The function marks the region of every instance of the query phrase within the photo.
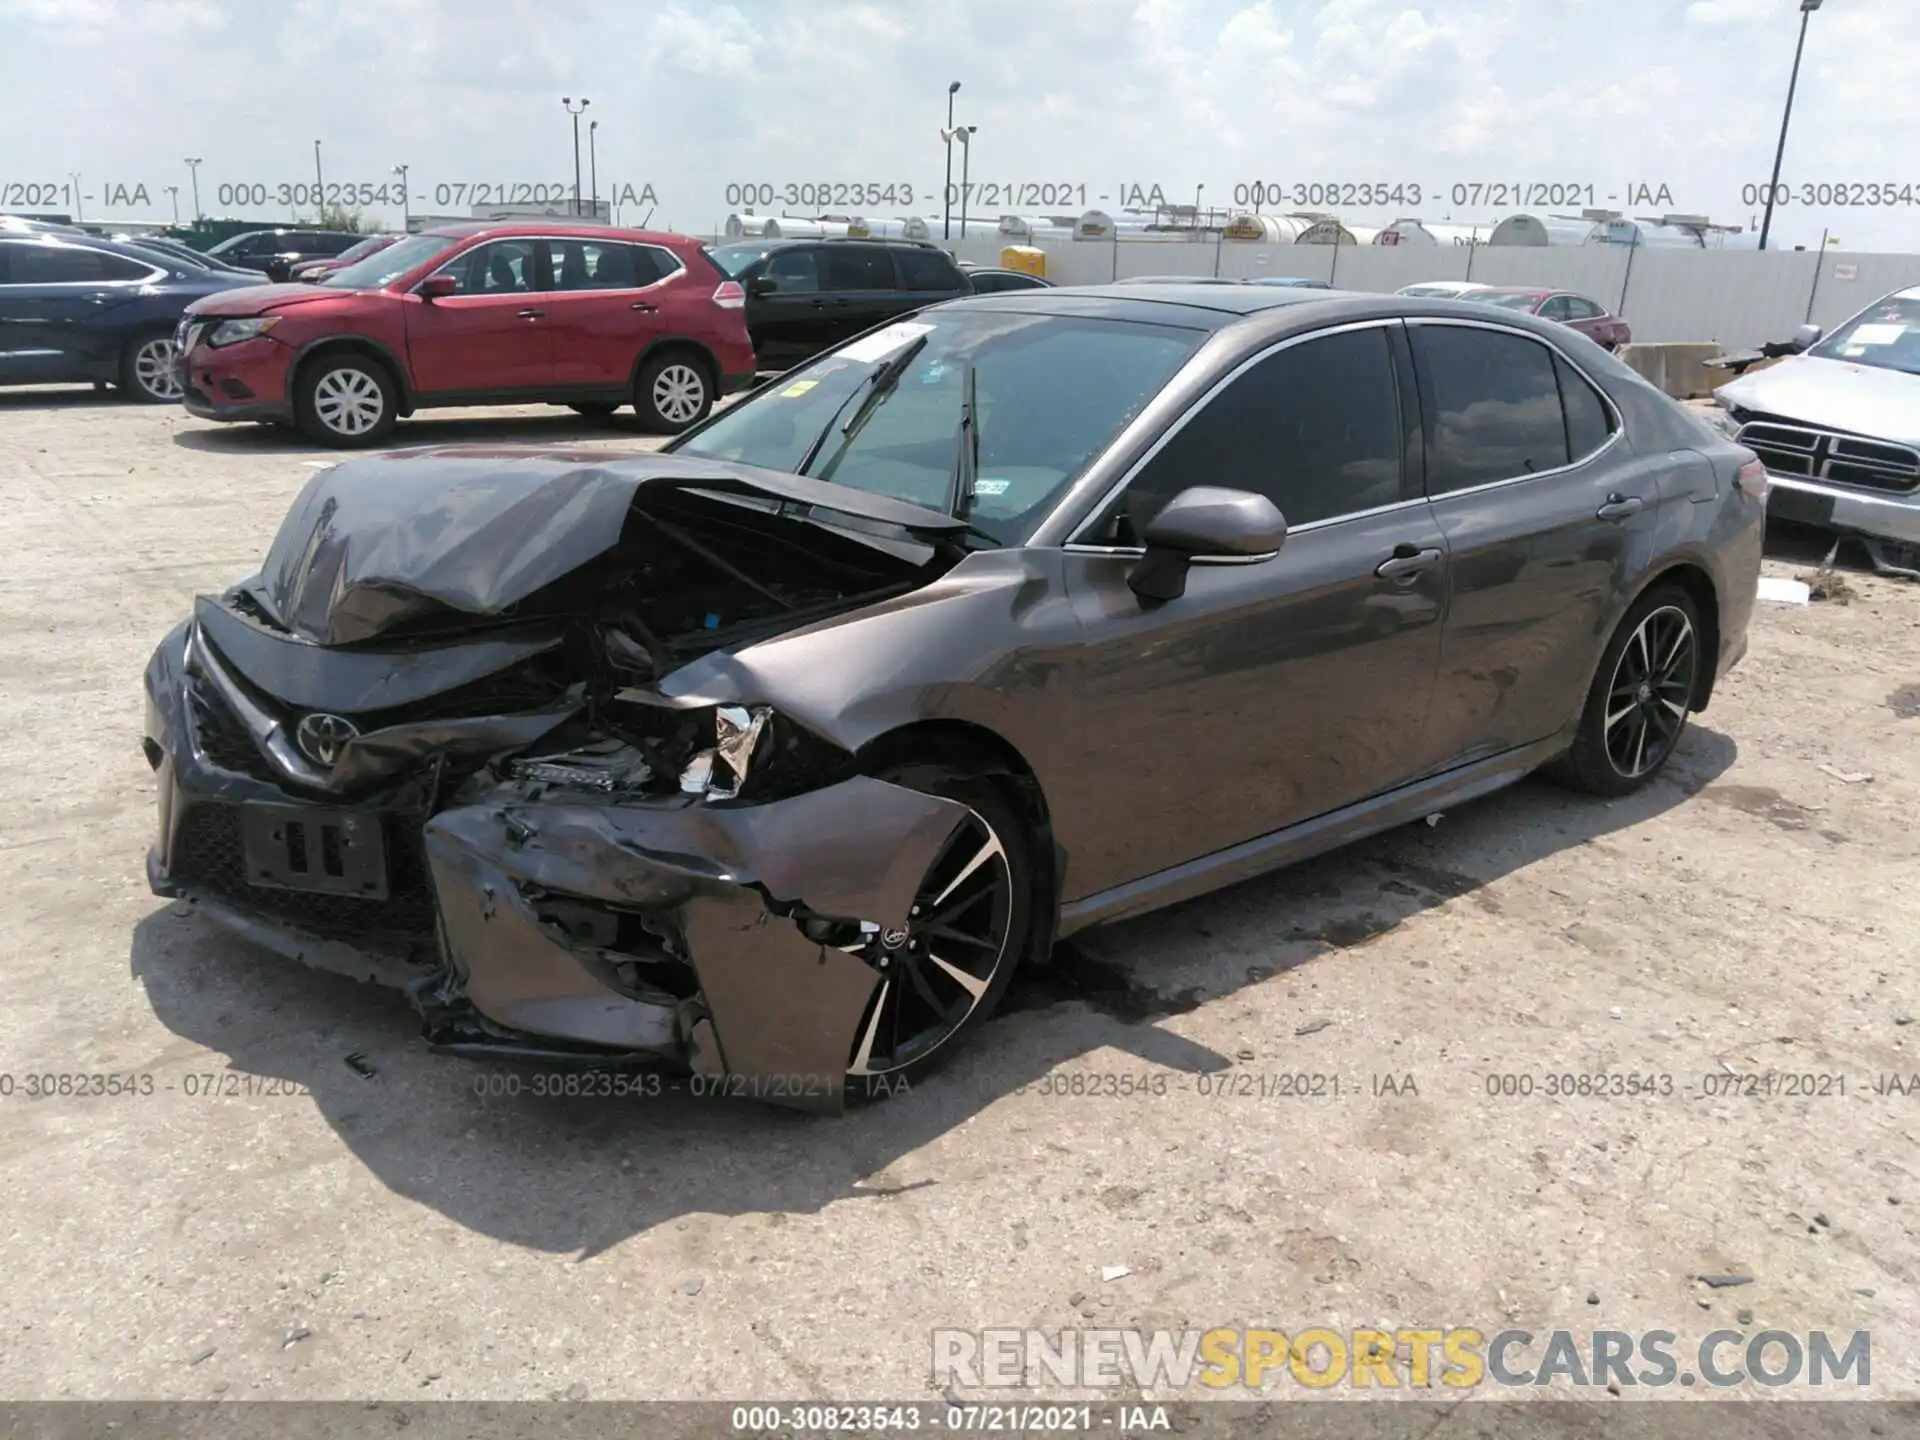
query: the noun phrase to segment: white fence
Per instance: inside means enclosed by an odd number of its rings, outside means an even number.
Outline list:
[[[1249,243],[1184,237],[1153,239],[1131,236],[1110,240],[1042,240],[1049,278],[1060,284],[1089,284],[1142,275],[1248,276],[1281,275],[1325,279],[1342,289],[1385,293],[1418,281],[1466,279],[1497,285],[1551,285],[1588,296],[1628,319],[1636,342],[1709,342],[1736,349],[1787,338],[1809,318],[1829,328],[1890,290],[1920,284],[1920,256],[1799,251],[1726,251],[1604,245],[1532,247],[1504,246],[1333,246]],[[980,233],[940,243],[966,260],[997,264],[1004,241],[997,234]]]

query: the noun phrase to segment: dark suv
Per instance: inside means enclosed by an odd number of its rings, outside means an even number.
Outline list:
[[[227,263],[263,273],[273,281],[287,281],[293,267],[308,261],[332,259],[368,238],[354,233],[307,229],[278,228],[241,233],[211,248],[209,254]]]
[[[972,293],[968,279],[949,256],[935,247],[915,241],[828,240],[749,241],[713,248],[709,258],[747,290],[747,324],[761,367],[776,370],[802,361],[887,320],[937,302]]]

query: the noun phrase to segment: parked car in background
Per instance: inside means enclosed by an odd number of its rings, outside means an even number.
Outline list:
[[[1146,275],[1123,277],[1113,283],[1125,285],[1237,285],[1244,283],[1237,278],[1182,275]]]
[[[746,320],[762,369],[784,369],[888,320],[939,301],[970,293],[969,281],[950,256],[928,243],[899,240],[826,239],[743,242],[715,247],[708,252],[711,261],[746,289]]]
[[[1081,928],[1146,912],[1452,807],[1548,766],[1576,788],[1621,797],[1653,781],[1746,646],[1760,563],[1765,481],[1759,463],[1609,357],[1532,316],[1273,287],[1105,285],[956,300],[856,339],[653,454],[411,452],[343,465],[310,478],[253,577],[197,602],[148,663],[144,745],[160,794],[147,880],[290,956],[402,986],[434,1039],[467,1052],[659,1059],[807,1109],[898,1092],[975,1035],[1021,965]]]
[[[294,265],[310,260],[336,257],[364,238],[352,233],[313,229],[277,228],[244,232],[212,246],[206,253],[231,264],[262,273],[274,281],[285,281]]]
[[[1439,281],[1435,282],[1419,282],[1401,288],[1394,293],[1402,297],[1431,299],[1464,297],[1471,293],[1493,288],[1487,285],[1466,281]]]
[[[0,385],[88,382],[116,385],[128,398],[148,403],[177,402],[182,393],[174,368],[173,334],[184,311],[196,300],[250,285],[253,277],[232,276],[188,265],[156,251],[76,234],[0,230]]]
[[[298,281],[316,281],[382,250],[402,237],[397,233],[369,235],[333,258],[303,261],[290,267],[288,279]]]
[[[965,272],[974,294],[985,294],[1051,288],[1055,288],[1052,281],[1023,271],[994,267],[970,267]]]
[[[647,428],[669,434],[699,421],[724,391],[750,384],[755,366],[744,318],[742,288],[710,264],[699,242],[680,235],[583,225],[473,222],[412,234],[315,284],[268,285],[216,295],[189,308],[179,330],[187,410],[206,419],[294,423],[315,439],[340,447],[378,444],[400,418],[429,407],[510,403],[562,403],[586,415],[607,415],[630,402]]]
[[[110,237],[117,243],[133,245],[137,248],[162,255],[173,261],[196,269],[213,271],[240,277],[247,283],[259,283],[259,273],[236,266],[197,250],[181,241],[161,235],[138,235],[126,233]]]
[[[1911,574],[1920,571],[1920,286],[1883,296],[1822,339],[1820,327],[1809,325],[1796,337],[1796,354],[1719,387],[1714,424],[1760,456],[1774,484],[1769,513],[1783,519],[1820,526],[1861,540],[1878,570]]]
[[[1460,298],[1536,315],[1576,329],[1611,352],[1631,342],[1631,330],[1627,323],[1587,297],[1563,291],[1517,287],[1482,287]]]
[[[1309,289],[1332,290],[1332,285],[1328,281],[1306,277],[1259,276],[1247,278],[1244,283],[1259,285]]]

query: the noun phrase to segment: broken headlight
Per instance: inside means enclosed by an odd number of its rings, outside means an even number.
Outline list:
[[[611,794],[638,791],[646,788],[656,772],[637,748],[615,738],[590,742],[563,753],[518,758],[508,764],[508,773],[513,779],[548,784],[557,788]]]
[[[735,799],[749,777],[756,751],[773,715],[769,707],[722,705],[714,707],[714,746],[697,751],[689,760],[679,779],[683,793],[700,795],[710,800]]]

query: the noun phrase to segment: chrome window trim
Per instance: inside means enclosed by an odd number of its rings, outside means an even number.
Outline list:
[[[1555,477],[1586,466],[1608,452],[1626,434],[1624,417],[1607,391],[1572,357],[1548,339],[1516,327],[1481,320],[1446,317],[1406,317],[1407,326],[1443,326],[1488,330],[1529,340],[1561,359],[1599,395],[1612,422],[1608,438],[1600,447],[1562,466],[1484,482],[1473,486],[1435,492],[1430,489],[1424,498],[1437,503],[1457,496],[1474,495],[1516,484]]]
[[[1248,370],[1275,354],[1310,341],[1367,329],[1387,329],[1403,323],[1404,316],[1356,321],[1285,337],[1249,356],[1224,375],[1159,434],[1152,444],[1100,498],[1061,543],[1062,549],[1074,549],[1086,544],[1081,538],[1136,477],[1185,426]],[[1316,527],[1425,501],[1424,495],[1385,506],[1289,527],[1289,535],[1308,532]],[[1037,537],[1072,501],[1071,490],[1033,529]],[[1163,392],[1177,383],[1183,370],[1206,361],[1197,353],[1161,387]],[[1112,442],[1117,446],[1124,441],[1124,431]],[[1396,416],[1396,432],[1401,427]],[[1124,553],[1143,553],[1136,549]]]
[[[9,278],[0,288],[28,288],[83,287],[93,289],[124,286],[137,287],[155,283],[169,275],[167,269],[109,251],[104,251],[84,243],[73,243],[60,236],[50,245],[26,235],[0,235],[0,243],[11,245],[34,245],[44,249],[77,250],[96,255],[102,255],[131,264],[144,264],[148,266],[145,276],[114,280],[86,280],[51,282],[43,281],[16,281]]]

